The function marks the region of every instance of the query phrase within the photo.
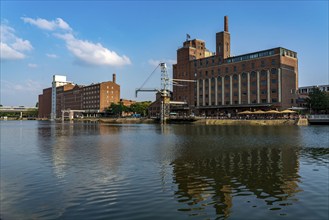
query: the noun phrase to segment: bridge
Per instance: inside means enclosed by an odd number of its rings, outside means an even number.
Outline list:
[[[33,111],[37,111],[38,109],[38,107],[33,107],[17,106],[1,106],[0,109],[0,113],[4,113],[4,114],[6,113],[19,113],[19,118],[23,118],[23,113],[31,112]],[[4,115],[2,114],[0,114],[2,115]]]

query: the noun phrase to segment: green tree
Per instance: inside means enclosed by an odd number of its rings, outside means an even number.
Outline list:
[[[122,112],[126,111],[125,112],[129,111],[129,109],[126,105],[125,107],[122,103],[117,104],[113,103],[111,103],[111,105],[105,110],[107,114],[113,115],[117,117],[121,117],[122,113]]]
[[[137,102],[131,105],[130,108],[131,111],[137,114],[141,114],[141,116],[147,116],[148,114],[148,108],[151,103],[152,102],[146,101],[142,102]]]
[[[328,113],[329,111],[329,94],[326,93],[322,91],[318,88],[313,88],[313,90],[309,93],[309,97],[306,100],[306,102],[309,108],[315,113],[321,113],[323,112]]]

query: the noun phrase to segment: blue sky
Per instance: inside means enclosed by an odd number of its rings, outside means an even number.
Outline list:
[[[172,73],[171,65],[176,62],[176,50],[181,47],[187,33],[193,38],[205,40],[208,50],[215,51],[215,33],[223,30],[223,16],[229,15],[229,29],[231,36],[231,55],[238,55],[278,47],[284,47],[297,52],[299,61],[299,86],[329,84],[328,67],[328,1],[153,1],[1,1],[1,105],[15,105],[34,106],[43,88],[50,87],[53,74],[66,75],[68,80],[78,84],[88,84],[112,80],[112,73],[117,73],[117,81],[121,86],[121,97],[127,99],[135,99],[134,92],[151,73],[159,62],[167,62]],[[160,69],[144,87],[151,88],[160,88]],[[154,100],[155,93],[141,93],[137,100]]]

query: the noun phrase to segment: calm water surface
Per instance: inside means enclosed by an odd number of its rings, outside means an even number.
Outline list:
[[[19,219],[328,219],[329,148],[329,126],[311,126],[303,127],[293,126],[254,127],[241,126],[161,125],[111,125],[87,123],[64,124],[34,121],[1,121],[1,203],[0,216],[2,220]]]

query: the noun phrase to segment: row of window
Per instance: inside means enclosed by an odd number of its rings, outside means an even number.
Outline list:
[[[257,94],[257,90],[252,90],[250,91],[252,95],[256,95]],[[260,93],[264,95],[265,94],[267,94],[267,90],[260,90]],[[271,93],[274,94],[278,93],[277,92],[277,89],[271,89]],[[247,95],[247,91],[243,91],[245,92],[241,92],[242,96],[246,96]],[[221,96],[222,92],[223,91],[219,90],[217,92],[218,96]],[[236,92],[233,92],[233,96],[238,96],[238,92],[234,91]],[[225,92],[225,96],[228,97],[230,96],[230,93],[227,92],[226,94]],[[201,91],[199,94],[200,97],[203,97],[203,93]],[[204,95],[207,97],[208,97],[208,92],[206,91]],[[212,96],[216,95],[214,94],[216,93],[211,93]]]
[[[98,89],[99,91],[100,86],[98,85],[94,85],[96,86],[92,86],[84,87],[83,89],[84,91],[88,91]]]
[[[204,80],[207,87],[209,84],[209,80],[207,79],[200,79],[199,82],[199,86],[201,87],[203,86],[203,82]],[[267,86],[267,79],[263,79],[261,80],[260,81],[260,86]],[[229,87],[230,86],[229,81],[230,79],[225,77],[224,79],[224,83],[226,80],[225,87]],[[251,80],[250,84],[253,86],[256,86],[257,84],[257,80]],[[234,79],[233,86],[234,88],[238,88],[238,82],[237,84],[236,79]],[[279,81],[276,79],[270,79],[271,84],[275,84]],[[221,78],[217,78],[217,84],[221,85],[222,84],[222,80]],[[215,85],[215,78],[212,78],[211,80],[211,84],[212,86]],[[247,86],[247,82],[242,82],[242,86]]]
[[[207,71],[200,71],[199,73],[199,77],[208,76],[214,76],[214,71],[216,70],[210,70],[212,71],[205,70]],[[274,68],[273,67],[270,71],[270,72],[272,75],[276,75],[278,72],[278,70]],[[261,76],[266,76],[267,74],[267,70],[261,70],[260,73]],[[256,77],[256,71],[251,71],[250,74],[251,77]],[[247,76],[247,73],[244,72],[240,75],[244,78],[248,77]],[[218,68],[217,73],[217,75],[221,75],[221,69]],[[228,73],[228,67],[225,68],[225,73]],[[237,74],[235,74],[232,76],[237,78]],[[195,73],[195,78],[197,75],[197,73]],[[181,75],[179,74],[177,73],[177,75]],[[227,77],[229,77],[228,75]],[[184,73],[183,74],[184,76]]]
[[[84,96],[83,98],[84,100],[93,99],[99,99],[99,96]]]
[[[98,105],[86,105],[85,104],[84,109],[100,108],[99,107]]]
[[[90,101],[85,101],[82,103],[86,104],[95,103],[99,103],[99,100],[92,100]]]
[[[229,105],[230,105],[230,101],[228,100],[226,100],[223,102],[220,100],[217,105],[224,105],[223,103],[225,103],[225,105]],[[277,98],[272,98],[271,101],[271,103],[276,103],[278,102]],[[261,98],[260,103],[268,103],[267,99],[262,99]],[[255,99],[249,101],[253,104],[256,104],[257,102],[257,100]],[[236,105],[240,103],[236,100],[235,99],[232,103]],[[205,100],[205,106],[209,106],[209,102]],[[241,101],[241,104],[248,104],[248,102],[246,101]],[[211,102],[211,105],[214,106],[216,105],[215,102]],[[201,101],[200,104],[201,107],[203,105]],[[293,103],[293,98],[292,101]]]
[[[256,53],[239,56],[225,59],[224,62],[225,63],[231,63],[244,61],[252,59],[255,59],[268,56],[274,55],[274,50],[268,50],[270,51],[265,51]],[[194,67],[202,67],[203,65],[208,66],[210,65],[208,64],[215,65],[216,61],[215,60],[215,56],[211,56],[213,57],[203,58],[205,59],[199,59],[199,63],[198,60],[194,60]],[[261,60],[260,64],[258,64],[262,67],[266,65],[265,60]],[[217,64],[222,64],[222,59],[221,61],[220,56],[217,61]],[[274,65],[276,64],[276,60],[274,59],[272,59],[271,64]],[[256,63],[252,62],[251,65],[252,68],[254,68]],[[242,69],[246,67],[246,63],[242,64]]]

